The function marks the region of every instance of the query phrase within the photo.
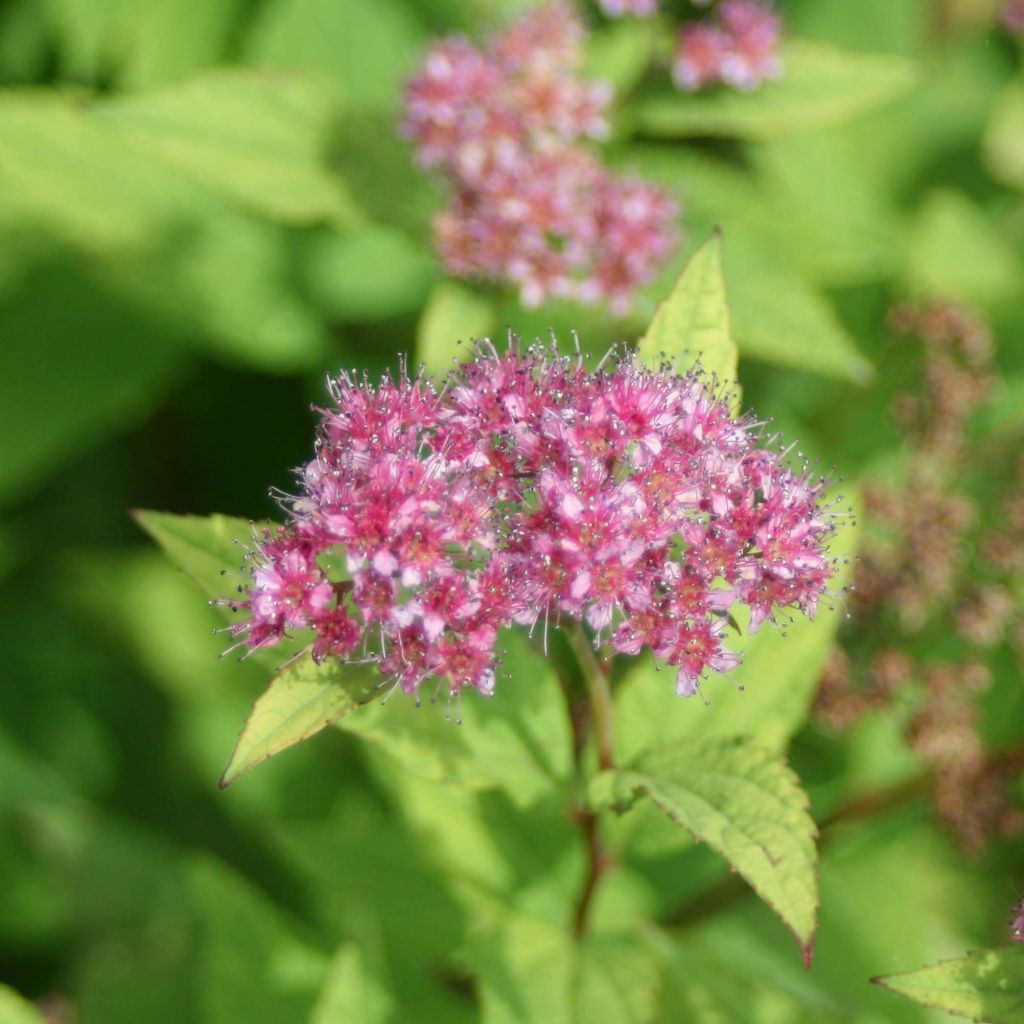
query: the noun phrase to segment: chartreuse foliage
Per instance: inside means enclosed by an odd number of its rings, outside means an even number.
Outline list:
[[[0,1024],[44,1024],[44,1019],[35,1004],[24,999],[16,992],[8,986],[0,984]]]
[[[872,979],[878,984],[925,1006],[945,1011],[985,1024],[1021,1024],[1024,1020],[1024,949],[1017,947],[992,950],[976,950],[959,959],[948,960],[912,971]]]
[[[650,134],[672,137],[709,136],[763,140],[804,132],[842,122],[909,92],[914,82],[913,66],[901,58],[844,52],[820,43],[792,42],[783,52],[787,72],[779,82],[768,84],[749,95],[723,89],[696,97],[683,96],[667,89],[661,94],[638,103],[635,114],[641,127]]]
[[[659,307],[648,329],[638,343],[638,354],[647,365],[656,367],[661,359],[672,360],[682,356],[696,362],[710,375],[729,386],[736,381],[738,353],[731,333],[721,255],[721,235],[717,232],[691,258],[673,291]]]
[[[626,768],[601,773],[591,782],[590,797],[595,806],[626,813],[640,796],[650,800],[663,814],[726,858],[791,929],[809,958],[812,945],[818,901],[816,873],[815,826],[807,811],[807,800],[794,774],[774,755],[739,738],[720,740],[700,740],[651,751]]]

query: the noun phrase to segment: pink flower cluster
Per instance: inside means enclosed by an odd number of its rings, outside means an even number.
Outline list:
[[[262,537],[251,555],[251,582],[232,607],[246,609],[249,617],[231,627],[239,644],[258,649],[275,643],[290,630],[313,629],[315,658],[369,659],[407,693],[434,677],[453,694],[468,686],[494,691],[497,632],[514,622],[531,628],[567,617],[584,621],[615,651],[633,655],[645,648],[677,670],[677,693],[691,695],[705,670],[728,671],[740,660],[722,644],[731,609],[747,604],[752,632],[783,607],[795,606],[812,616],[835,568],[824,550],[833,523],[820,501],[823,482],[787,468],[783,453],[759,446],[752,422],[734,418],[700,375],[647,370],[627,356],[589,373],[582,357],[560,357],[553,347],[522,350],[514,338],[504,354],[481,341],[474,361],[453,372],[440,392],[425,380],[385,377],[378,386],[343,375],[330,383],[335,407],[322,411],[315,456],[300,475],[300,494],[286,502],[290,522]]]
[[[1024,0],[1007,0],[1001,11],[1000,18],[1005,28],[1015,35],[1024,35]]]
[[[723,0],[716,10],[713,20],[685,24],[679,33],[672,71],[673,79],[679,89],[691,92],[713,84],[723,83],[742,90],[751,90],[767,80],[778,78],[782,72],[782,64],[778,51],[781,28],[781,20],[768,4],[757,0]]]
[[[524,305],[534,307],[552,296],[610,304],[617,312],[627,308],[635,288],[649,280],[676,245],[678,208],[662,190],[637,178],[613,176],[579,140],[607,137],[605,111],[612,94],[607,84],[583,81],[576,73],[582,58],[583,28],[570,5],[557,3],[534,9],[479,49],[461,36],[443,40],[432,48],[421,71],[410,81],[406,93],[405,133],[417,144],[420,163],[444,172],[453,186],[453,203],[435,222],[435,237],[442,260],[451,273],[511,282],[518,287]]]

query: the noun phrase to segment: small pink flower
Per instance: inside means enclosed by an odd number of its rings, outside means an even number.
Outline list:
[[[723,29],[715,25],[704,23],[685,24],[680,30],[672,70],[673,80],[678,88],[686,92],[695,91],[721,80],[723,65],[729,53],[731,40]]]

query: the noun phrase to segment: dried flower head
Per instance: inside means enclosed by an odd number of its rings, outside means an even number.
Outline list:
[[[454,694],[469,685],[489,695],[494,688],[497,631],[513,623],[546,629],[564,617],[583,620],[615,651],[633,655],[644,649],[677,669],[677,693],[693,694],[706,670],[729,671],[740,659],[722,644],[731,611],[747,605],[751,632],[789,606],[812,616],[834,572],[825,545],[834,525],[821,500],[823,481],[788,468],[784,454],[761,445],[753,422],[734,415],[699,374],[646,369],[627,356],[609,359],[589,373],[582,356],[562,357],[553,346],[524,349],[513,338],[503,354],[487,342],[439,388],[404,371],[375,385],[345,373],[329,382],[334,405],[322,411],[315,456],[300,474],[299,493],[283,502],[289,522],[259,539],[251,556],[252,577],[242,600],[232,603],[249,614],[232,628],[238,644],[257,649],[275,643],[291,629],[312,629],[314,658],[369,659],[408,693],[433,677]]]
[[[1019,834],[1024,828],[1024,815],[1009,784],[1020,775],[1020,751],[991,750],[984,740],[977,696],[990,685],[1003,646],[1013,648],[1020,608],[1010,581],[1024,563],[1024,520],[1022,496],[1024,477],[993,470],[992,478],[1009,477],[1009,486],[990,510],[962,491],[971,468],[990,463],[1001,445],[977,436],[971,421],[998,387],[993,340],[987,324],[970,309],[942,300],[916,305],[898,305],[889,316],[896,335],[917,341],[921,358],[921,387],[897,394],[892,417],[906,436],[907,465],[903,482],[869,483],[864,490],[868,527],[856,570],[848,633],[854,641],[835,651],[821,680],[815,709],[820,720],[835,730],[847,729],[866,713],[915,702],[905,738],[931,769],[936,814],[966,853],[979,856],[993,837]]]
[[[606,83],[585,81],[576,74],[582,59],[583,28],[571,6],[559,3],[533,9],[481,48],[458,36],[434,45],[422,69],[407,85],[404,132],[417,144],[419,162],[444,173],[452,184],[452,205],[435,220],[435,242],[447,270],[461,276],[480,276],[517,285],[524,305],[533,307],[552,297],[607,303],[616,311],[625,311],[636,288],[650,279],[676,246],[678,207],[660,188],[638,179],[613,175],[578,140],[606,138],[608,127],[604,114],[612,93]]]

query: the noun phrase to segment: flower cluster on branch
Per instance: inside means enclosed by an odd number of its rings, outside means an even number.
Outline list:
[[[259,538],[251,554],[252,580],[234,605],[249,616],[232,627],[239,644],[258,649],[276,643],[288,630],[313,629],[315,658],[372,659],[385,676],[410,693],[432,677],[454,694],[467,686],[494,691],[497,631],[513,623],[546,629],[564,616],[585,621],[614,651],[633,655],[645,648],[677,670],[677,692],[693,695],[705,670],[728,671],[740,660],[722,644],[731,611],[746,604],[752,632],[783,607],[795,606],[812,616],[835,569],[825,549],[833,519],[821,501],[823,480],[788,468],[785,453],[759,445],[759,428],[748,418],[736,418],[701,374],[645,369],[630,356],[612,357],[591,373],[582,356],[560,356],[553,346],[523,349],[513,338],[504,353],[481,341],[474,360],[454,371],[440,389],[403,371],[376,384],[344,374],[329,383],[335,405],[322,411],[315,456],[301,473],[299,494],[284,501],[289,523]]]

